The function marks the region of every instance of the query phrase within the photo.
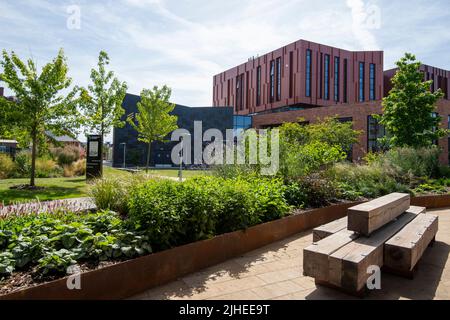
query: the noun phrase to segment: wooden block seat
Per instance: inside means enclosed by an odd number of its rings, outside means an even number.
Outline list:
[[[335,220],[331,222],[318,227],[313,230],[313,242],[317,242],[329,236],[347,228],[347,217],[343,217],[343,218]]]
[[[354,231],[366,236],[368,236],[375,231],[391,221],[404,212],[410,207],[410,195],[401,193],[391,193],[391,194],[378,198],[368,202],[357,205],[348,209],[348,230]]]
[[[403,274],[406,276],[412,277],[411,273],[427,248],[432,242],[434,240],[438,230],[438,216],[430,214],[424,214],[419,216],[410,223],[393,237],[384,244],[384,265],[387,270]]]

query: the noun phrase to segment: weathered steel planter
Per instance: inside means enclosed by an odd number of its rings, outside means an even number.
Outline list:
[[[335,205],[323,208],[315,209],[296,215],[251,227],[246,230],[220,235],[210,239],[189,244],[135,259],[123,262],[100,269],[87,272],[81,274],[81,290],[69,290],[66,285],[67,277],[57,280],[0,296],[0,300],[9,299],[120,299],[129,297],[156,286],[164,284],[185,275],[222,262],[245,253],[293,235],[300,232],[308,230],[346,215],[346,209],[357,203],[353,202]],[[450,195],[413,197],[410,204],[436,208],[450,206]]]

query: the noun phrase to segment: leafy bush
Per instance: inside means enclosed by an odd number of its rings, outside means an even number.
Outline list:
[[[29,151],[27,151],[23,150],[16,154],[15,159],[15,161],[17,169],[16,173],[14,177],[18,178],[25,177],[29,175],[31,171],[31,155]]]
[[[275,180],[256,178],[243,179],[245,178],[227,179],[212,177],[198,177],[181,183],[170,180],[152,180],[139,185],[132,189],[129,202],[129,220],[134,223],[137,229],[145,231],[155,248],[166,248],[184,243],[207,238],[219,233],[228,232],[245,228],[258,223],[280,218],[286,215],[290,209],[284,198],[284,187],[280,180]]]
[[[445,186],[441,185],[438,183],[428,182],[430,183],[425,183],[421,184],[414,189],[413,188],[413,192],[416,194],[427,194],[431,193],[438,194],[444,194],[448,192],[447,188]]]
[[[318,173],[315,173],[299,178],[290,184],[290,189],[295,191],[295,193],[291,195],[291,202],[301,204],[301,207],[321,207],[329,204],[338,198],[338,191],[336,185],[331,180],[327,179]],[[292,199],[292,196],[297,197]]]
[[[63,169],[57,165],[55,161],[47,157],[36,158],[36,178],[50,178],[62,176],[63,172]],[[29,151],[24,150],[20,152],[16,155],[15,161],[15,165],[16,169],[14,173],[14,178],[23,178],[28,177],[31,173],[31,155]]]
[[[59,167],[55,161],[51,159],[39,158],[37,159],[36,160],[36,177],[39,178],[50,178],[57,177],[61,176],[63,171],[61,167]]]
[[[121,180],[114,178],[102,178],[94,181],[90,187],[88,192],[90,197],[92,197],[97,208],[101,210],[112,210],[121,213],[126,213],[128,210],[128,200],[130,184],[128,180]]]
[[[66,145],[68,146],[52,149],[51,152],[52,156],[55,158],[60,166],[69,165],[79,160],[80,158],[80,150],[78,147],[71,145]]]
[[[17,270],[23,270],[37,266],[35,276],[41,277],[56,274],[65,274],[68,267],[76,263],[89,262],[96,262],[104,260],[124,260],[151,252],[151,248],[146,236],[133,229],[131,225],[119,218],[114,212],[101,212],[95,214],[79,215],[71,214],[61,215],[47,214],[8,218],[0,221],[0,276],[6,276]]]
[[[81,159],[77,161],[72,163],[73,164],[63,166],[64,174],[63,172],[64,177],[68,177],[83,176],[86,174],[86,159]]]
[[[411,177],[422,178],[436,176],[439,172],[439,157],[440,149],[434,146],[427,148],[413,148],[409,147],[397,148],[392,149],[383,154],[381,154],[376,158],[373,161],[382,167],[390,168],[391,170],[399,180],[411,179]]]
[[[350,200],[354,200],[360,197],[374,198],[393,192],[409,192],[409,186],[396,181],[394,177],[395,173],[389,171],[390,167],[384,167],[378,164],[364,165],[358,165],[346,163],[340,163],[335,165],[326,172],[326,175],[328,179],[336,183],[341,194],[341,196]]]
[[[8,155],[0,153],[0,179],[4,179],[9,178],[13,176],[16,169],[16,166],[11,157]]]

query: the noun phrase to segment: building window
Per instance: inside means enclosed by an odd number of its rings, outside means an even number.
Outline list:
[[[274,100],[274,85],[275,67],[275,61],[272,60],[270,63],[270,98],[270,102],[273,102]]]
[[[227,84],[227,100],[225,104],[228,106],[232,105],[230,103],[230,79],[228,79]]]
[[[277,85],[276,96],[276,100],[279,101],[281,100],[281,57],[276,59],[276,77]]]
[[[306,52],[306,93],[305,91],[306,97],[311,97],[311,83],[312,63],[312,53],[310,49],[307,49]]]
[[[344,74],[343,85],[343,102],[346,103],[348,102],[347,90],[348,74],[348,60],[346,59],[344,59],[344,63],[343,70]]]
[[[369,85],[370,93],[369,99],[372,100],[376,100],[375,87],[375,64],[370,63],[370,81]]]
[[[233,117],[233,123],[234,135],[235,137],[239,135],[242,132],[252,127],[252,117],[250,116],[240,116],[236,115],[234,116]]]
[[[257,72],[256,87],[257,85],[256,94],[256,105],[259,106],[261,105],[261,66],[258,66],[257,68]]]
[[[240,83],[240,77],[239,74],[236,78],[236,86],[235,103],[235,111],[239,111],[240,103],[240,90],[241,92]]]
[[[330,63],[330,57],[327,53],[325,56],[324,67],[324,98],[325,100],[329,100],[329,89],[330,79],[329,75]]]
[[[339,87],[340,71],[339,73],[340,67],[340,59],[339,57],[335,57],[334,60],[334,101],[337,102],[339,101]]]
[[[379,124],[377,119],[376,119],[372,116],[368,116],[368,152],[378,152],[382,150],[383,149],[381,145],[378,140],[380,138],[384,137],[386,134],[385,127],[380,124]]]
[[[365,70],[365,64],[364,62],[360,62],[359,65],[359,102],[363,102],[365,101],[364,92],[364,79],[365,73],[364,68]]]
[[[292,98],[293,96],[293,86],[294,88],[293,79],[293,53],[291,50],[289,58],[289,98]]]
[[[246,80],[245,78],[246,84],[246,90],[245,105],[245,109],[249,109],[250,103],[250,73],[248,70],[246,73]]]
[[[320,66],[319,87],[319,96],[321,100],[323,97],[323,53],[320,53]]]
[[[432,80],[431,89],[432,92],[435,92],[435,87],[434,74],[431,74],[431,79],[429,80]]]

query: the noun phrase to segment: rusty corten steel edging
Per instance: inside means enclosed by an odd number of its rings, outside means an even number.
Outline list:
[[[238,231],[221,235],[208,240],[200,241],[120,263],[100,269],[87,272],[81,275],[81,290],[68,290],[66,284],[67,278],[61,279],[1,296],[0,300],[27,299],[33,300],[44,299],[85,299],[89,300],[98,299],[123,299],[142,292],[156,286],[162,285],[185,275],[211,266],[288,237],[300,232],[308,230],[342,217],[346,215],[346,209],[361,202],[352,202],[311,210],[301,214],[291,216],[278,220],[254,226],[243,231]],[[411,198],[411,204],[433,208],[450,206],[450,195]]]

